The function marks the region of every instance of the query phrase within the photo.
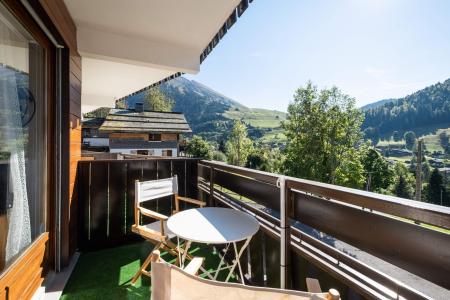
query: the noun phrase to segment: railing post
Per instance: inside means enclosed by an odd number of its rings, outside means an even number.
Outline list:
[[[289,213],[289,200],[288,196],[290,191],[286,187],[286,180],[284,176],[281,176],[277,183],[280,189],[280,229],[281,233],[280,246],[280,286],[283,290],[290,287],[290,272],[289,268],[290,256],[290,224],[288,215]]]
[[[210,207],[214,207],[215,206],[214,195],[214,169],[211,165],[210,167],[210,187],[209,194],[210,192],[209,199],[209,205]]]

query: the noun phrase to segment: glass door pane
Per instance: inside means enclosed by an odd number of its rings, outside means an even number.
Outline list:
[[[4,7],[0,5],[0,273],[10,264],[31,244],[33,240],[46,230],[45,189],[47,159],[46,155],[47,141],[46,70],[45,51],[22,27],[8,12]]]

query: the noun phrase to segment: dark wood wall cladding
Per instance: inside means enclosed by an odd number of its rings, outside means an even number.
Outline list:
[[[81,97],[82,75],[82,61],[77,49],[76,28],[75,24],[71,17],[63,0],[39,0],[40,5],[51,23],[53,31],[57,31],[67,47],[63,50],[62,59],[62,111],[62,118],[63,128],[61,128],[63,149],[62,158],[62,198],[61,217],[62,221],[61,236],[62,240],[61,259],[62,266],[67,265],[70,258],[77,249],[77,210],[78,206],[77,199],[77,167],[78,163],[81,159]]]
[[[166,178],[177,175],[180,195],[197,198],[197,159],[184,159],[179,158],[175,159],[118,160],[104,160],[80,161],[78,168],[79,198],[79,210],[78,243],[80,250],[90,250],[120,245],[129,242],[140,240],[139,236],[131,232],[131,227],[134,223],[134,210],[135,180],[145,181]],[[144,203],[144,206],[168,215],[173,209],[173,200],[169,197]],[[144,218],[143,222],[150,221]]]

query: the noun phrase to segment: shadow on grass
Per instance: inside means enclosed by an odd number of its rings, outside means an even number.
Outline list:
[[[87,252],[82,254],[63,292],[61,300],[96,299],[150,299],[151,293],[151,279],[145,276],[141,276],[135,284],[131,285],[131,279],[149,254],[154,246],[148,242],[142,242],[93,252]],[[220,259],[218,255],[213,253],[212,248],[204,245],[199,245],[193,244],[189,252],[194,256],[205,257],[205,268],[209,271],[217,267]],[[170,263],[174,263],[176,258],[162,251],[162,258]],[[217,279],[224,280],[226,276],[226,272],[222,272]]]

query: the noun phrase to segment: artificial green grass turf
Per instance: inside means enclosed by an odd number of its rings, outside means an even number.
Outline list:
[[[151,292],[150,290],[151,280],[145,276],[140,277],[133,287],[130,283],[131,279],[137,271],[154,246],[148,242],[142,242],[93,252],[88,252],[81,254],[76,266],[63,292],[61,300],[86,299],[150,299]],[[190,249],[190,253],[196,256],[205,257],[205,266],[209,271],[217,267],[220,260],[219,256],[212,251],[212,249],[204,245],[199,245],[193,244]],[[176,258],[162,251],[162,259],[173,263]],[[226,272],[222,271],[219,275],[219,280],[224,280],[226,276]]]

